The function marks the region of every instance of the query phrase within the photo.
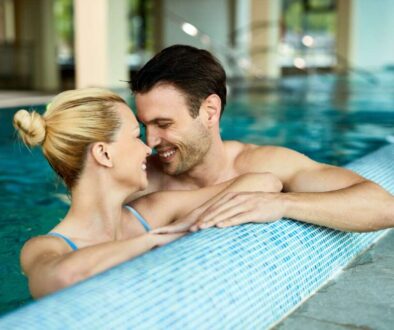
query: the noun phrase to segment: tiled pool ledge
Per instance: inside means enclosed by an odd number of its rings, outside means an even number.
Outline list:
[[[211,229],[192,234],[177,241],[119,266],[79,284],[24,307],[3,317],[0,321],[0,329],[43,329],[85,328],[180,329],[263,329],[272,326],[297,307],[326,282],[341,271],[353,258],[385,234],[387,231],[362,234],[341,232],[289,220],[283,220],[265,225],[251,224],[225,229]],[[389,145],[369,155],[351,163],[348,167],[383,186],[392,193],[394,192],[394,145]]]

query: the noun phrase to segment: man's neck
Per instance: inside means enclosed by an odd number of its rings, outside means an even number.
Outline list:
[[[232,164],[223,141],[219,140],[212,144],[212,145],[202,162],[187,172],[176,177],[177,181],[181,181],[179,183],[197,187],[199,188],[216,184],[225,181],[231,172]]]

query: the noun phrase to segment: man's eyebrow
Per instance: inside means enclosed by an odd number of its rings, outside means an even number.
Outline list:
[[[173,120],[174,119],[163,117],[157,117],[159,118],[155,118],[145,123],[138,119],[139,122],[143,124],[149,124],[161,122],[172,122]]]

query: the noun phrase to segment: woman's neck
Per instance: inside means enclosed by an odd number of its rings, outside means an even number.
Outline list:
[[[113,183],[101,178],[90,178],[83,177],[72,190],[71,195],[71,206],[64,220],[73,225],[72,228],[76,228],[82,233],[87,232],[90,236],[94,235],[112,240],[114,240],[121,236],[121,230],[123,207],[125,201],[132,192],[120,187],[115,187]]]

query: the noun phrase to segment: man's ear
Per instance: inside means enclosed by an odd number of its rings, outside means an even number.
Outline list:
[[[206,118],[208,125],[208,127],[211,127],[218,123],[220,119],[221,109],[221,101],[220,97],[216,94],[211,94],[203,101],[202,106],[202,110],[205,114],[204,118]]]
[[[112,168],[113,166],[113,162],[110,151],[108,147],[108,144],[104,142],[97,142],[92,145],[91,149],[92,155],[95,161],[102,166]]]

